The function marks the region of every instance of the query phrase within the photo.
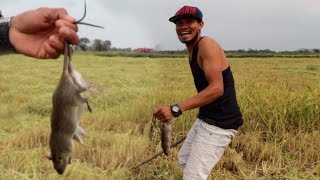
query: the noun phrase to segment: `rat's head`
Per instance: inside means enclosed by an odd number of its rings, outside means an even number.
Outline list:
[[[61,175],[63,174],[68,164],[72,163],[71,162],[72,157],[73,157],[71,152],[65,152],[63,153],[52,153],[50,157],[47,158],[50,160],[52,160],[55,170]]]

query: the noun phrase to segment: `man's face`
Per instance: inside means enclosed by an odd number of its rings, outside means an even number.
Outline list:
[[[177,21],[176,22],[176,32],[180,41],[183,43],[192,43],[198,36],[202,27],[203,27],[203,22],[198,22],[197,20],[190,18],[184,18]]]

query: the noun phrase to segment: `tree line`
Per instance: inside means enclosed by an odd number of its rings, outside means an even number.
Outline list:
[[[79,44],[77,45],[77,49],[79,49],[83,51],[91,50],[96,51],[109,51],[111,49],[111,45],[112,45],[110,40],[108,40],[94,39],[92,43],[91,42],[89,38],[83,37],[84,38],[80,38]]]
[[[228,57],[277,57],[294,56],[301,57],[302,55],[306,56],[319,57],[320,55],[320,49],[316,48],[307,49],[303,48],[292,51],[275,51],[268,49],[254,49],[248,48],[250,49],[227,50],[224,51]],[[110,40],[95,39],[91,42],[87,37],[81,37],[78,46],[77,44],[77,49],[84,51],[90,50],[93,51],[105,52],[104,54],[110,52],[128,52],[125,54],[132,54],[129,52],[135,52],[135,50],[128,48],[120,48],[112,47],[112,44]],[[147,54],[170,55],[179,55],[179,56],[188,54],[187,49],[179,50],[159,50],[155,49],[152,52]],[[140,53],[141,55],[146,53]]]

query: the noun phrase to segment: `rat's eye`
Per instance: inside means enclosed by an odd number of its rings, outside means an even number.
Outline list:
[[[62,157],[60,155],[57,159],[58,161],[62,161]]]

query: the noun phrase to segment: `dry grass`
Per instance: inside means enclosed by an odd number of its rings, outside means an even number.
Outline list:
[[[181,179],[181,173],[176,157],[179,147],[174,149],[171,157],[160,156],[151,162],[136,170],[129,169],[161,149],[158,140],[149,141],[148,134],[153,108],[160,104],[168,104],[191,97],[196,92],[186,58],[184,59],[112,58],[81,54],[74,57],[74,61],[78,69],[86,79],[97,84],[97,93],[87,95],[93,109],[92,114],[86,112],[81,121],[82,126],[88,133],[84,140],[90,147],[76,146],[76,157],[63,176],[63,179]],[[210,179],[319,179],[320,175],[320,99],[320,59],[295,59],[275,58],[261,59],[251,58],[249,59],[230,59],[236,83],[237,95],[245,120],[244,124],[221,160],[213,170]],[[0,56],[0,97],[1,101],[0,114],[0,179],[55,179],[59,177],[46,157],[49,152],[48,143],[50,128],[51,95],[59,79],[62,67],[62,61],[36,60],[18,55]],[[185,113],[174,122],[174,138],[177,139],[186,134],[195,119],[197,111],[193,110]]]

